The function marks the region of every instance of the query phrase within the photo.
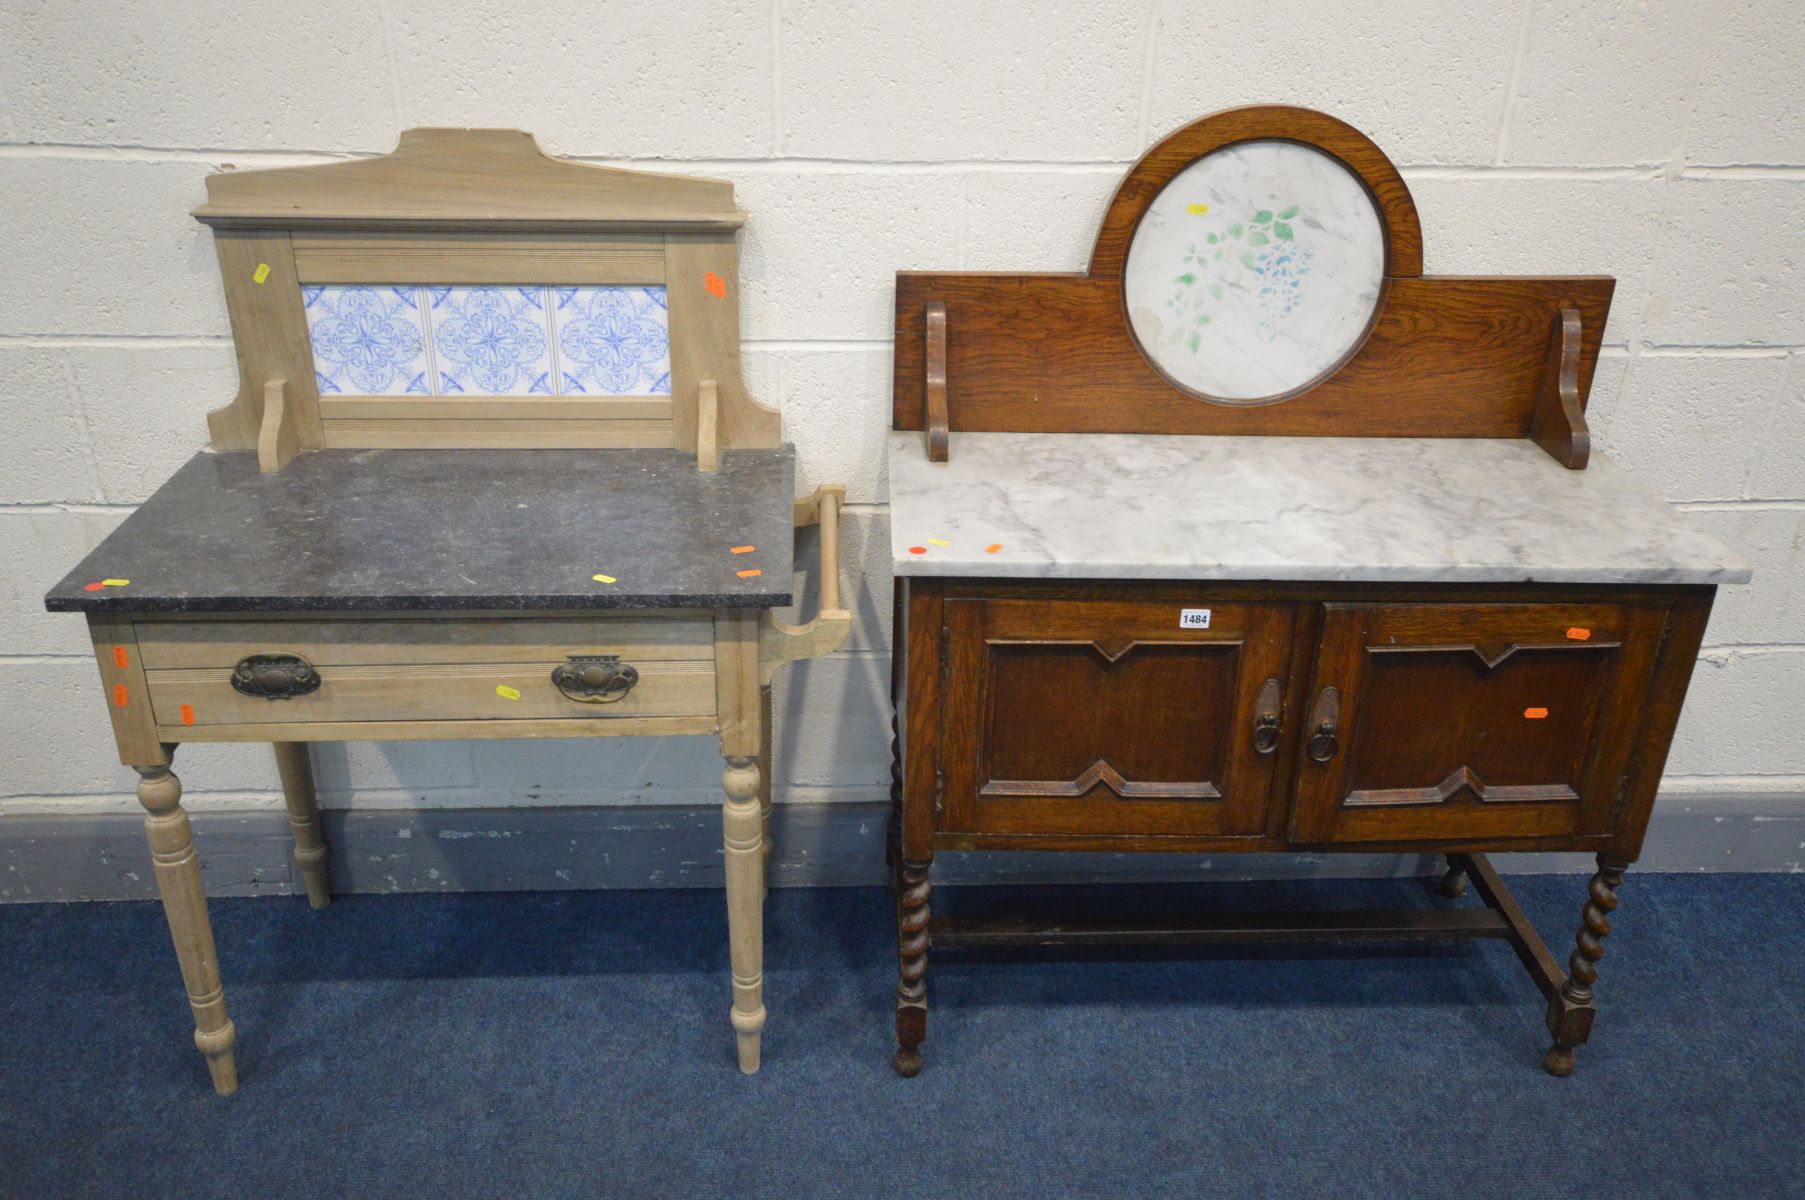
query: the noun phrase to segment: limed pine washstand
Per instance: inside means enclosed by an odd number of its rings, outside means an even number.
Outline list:
[[[47,596],[50,610],[86,612],[121,760],[138,772],[155,870],[205,1058],[219,1093],[235,1090],[234,1040],[190,828],[170,759],[181,742],[272,741],[309,901],[324,907],[330,892],[307,743],[328,740],[718,735],[725,760],[724,846],[734,1028],[741,1071],[758,1070],[762,1026],[762,908],[770,843],[771,677],[779,663],[836,649],[851,627],[837,587],[839,487],[793,502],[794,464],[776,413],[753,402],[739,376],[737,232],[744,219],[726,182],[589,167],[546,158],[526,133],[503,130],[411,130],[391,156],[354,162],[212,176],[198,218],[213,228],[241,376],[237,398],[209,416],[213,449],[198,454]],[[802,627],[772,615],[792,600],[793,527],[821,525],[821,614]]]
[[[1509,941],[1548,1001],[1548,1071],[1564,1076],[1594,1022],[1596,972],[1624,871],[1637,858],[1717,584],[1746,582],[1749,570],[1607,461],[1590,462],[1585,409],[1613,285],[1612,279],[1424,277],[1419,218],[1399,173],[1367,137],[1311,110],[1263,106],[1205,117],[1154,146],[1118,187],[1084,275],[899,273],[890,480],[896,595],[897,780],[891,836],[900,949],[896,1070],[921,1070],[930,946],[1501,937]],[[930,917],[930,872],[936,853],[971,850],[1119,852],[1429,851],[1447,855],[1446,895],[1474,887],[1484,905],[1400,912],[1255,913],[1133,920],[947,920]],[[1493,851],[1584,851],[1597,855],[1575,948],[1563,970],[1486,860]]]

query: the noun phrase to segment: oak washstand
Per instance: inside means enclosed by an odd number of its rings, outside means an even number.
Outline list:
[[[889,461],[898,632],[895,671],[898,776],[891,838],[900,944],[896,1070],[921,1070],[929,946],[1086,944],[1094,941],[1507,938],[1548,1000],[1549,1072],[1566,1075],[1594,1019],[1594,980],[1625,868],[1637,858],[1717,583],[1745,582],[1749,570],[1607,461],[1590,463],[1584,411],[1614,282],[1608,278],[1426,278],[1418,217],[1401,176],[1371,140],[1336,119],[1298,108],[1230,110],[1193,123],[1152,148],[1117,189],[1085,275],[900,274],[897,281],[894,430]],[[1426,851],[1446,854],[1449,897],[1472,885],[1485,905],[1400,912],[1250,913],[1130,922],[930,919],[930,867],[937,851],[981,851]],[[1484,856],[1513,849],[1596,853],[1575,950],[1563,971]]]
[[[197,218],[213,228],[241,376],[237,398],[209,416],[213,448],[198,454],[47,596],[49,609],[87,613],[120,757],[138,771],[155,869],[205,1057],[219,1093],[236,1088],[233,1039],[190,826],[170,764],[176,744],[193,741],[272,741],[309,901],[328,903],[328,876],[307,743],[321,740],[717,734],[725,759],[725,873],[739,1067],[757,1070],[762,1026],[762,906],[769,849],[771,673],[780,662],[835,649],[851,626],[837,596],[837,486],[793,503],[794,464],[776,413],[748,397],[739,370],[737,232],[744,220],[727,182],[589,167],[546,158],[525,133],[501,130],[410,130],[386,158],[211,176]],[[804,627],[784,625],[771,610],[792,603],[792,526],[818,522],[822,533],[821,615]]]

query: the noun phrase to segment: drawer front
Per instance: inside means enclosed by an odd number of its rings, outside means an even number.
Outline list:
[[[594,618],[371,619],[228,621],[139,621],[139,653],[156,722],[161,728],[192,727],[198,734],[213,726],[346,722],[561,720],[585,721],[657,717],[708,717],[716,711],[712,623],[707,613]],[[612,686],[596,689],[608,697],[620,690],[631,667],[632,684],[604,703],[584,698],[580,681],[555,682],[552,674],[575,658],[599,661]],[[272,698],[251,682],[248,691],[234,684],[237,667],[249,659],[254,680],[271,667],[303,682]]]
[[[1650,680],[1666,613],[1661,607],[1553,604],[1353,605],[1326,605],[1322,636],[1305,711],[1292,837],[1301,842],[1429,841],[1571,836],[1609,833],[1618,787],[1640,719],[1639,699]],[[1323,720],[1334,728],[1318,739]]]
[[[1098,835],[1256,835],[1266,832],[1279,738],[1277,726],[1293,620],[1292,606],[1211,602],[1205,595],[1192,604],[1084,599],[1016,600],[949,599],[944,606],[946,648],[941,831],[964,833]],[[1262,731],[1260,715],[1270,705],[1274,722]]]

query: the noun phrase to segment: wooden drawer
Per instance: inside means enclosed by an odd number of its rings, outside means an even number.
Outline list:
[[[1609,604],[1328,604],[1305,715],[1292,837],[1304,843],[1555,838],[1607,834],[1655,665],[1666,614],[1665,607]],[[1323,716],[1332,716],[1334,740],[1311,741]],[[1323,697],[1334,690],[1332,715]]]
[[[320,723],[490,722],[563,720],[594,723],[639,718],[712,718],[715,711],[713,627],[708,613],[457,619],[389,617],[360,619],[140,620],[136,627],[139,654],[157,726],[204,737],[210,729]],[[572,698],[554,684],[551,673],[574,657],[614,657],[637,673],[637,680],[619,700],[597,704]],[[258,656],[298,656],[318,675],[318,689],[280,699],[244,693],[233,686],[234,669],[243,659]]]
[[[1266,832],[1282,735],[1278,729],[1294,613],[1292,604],[1222,602],[1201,589],[1194,600],[948,599],[944,606],[943,808],[936,826],[943,832],[1006,835],[1122,836],[1253,836]]]

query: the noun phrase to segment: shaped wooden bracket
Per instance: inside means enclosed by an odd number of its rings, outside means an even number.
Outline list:
[[[716,380],[706,379],[699,382],[696,426],[697,434],[697,464],[700,471],[711,473],[718,471],[719,443],[719,400]]]
[[[944,302],[932,301],[926,307],[926,356],[923,425],[926,435],[929,461],[946,462],[949,455],[949,415],[947,393],[947,316]]]
[[[1578,381],[1582,326],[1579,309],[1563,307],[1555,320],[1530,431],[1531,438],[1551,456],[1570,469],[1584,469],[1588,463],[1590,446],[1589,430],[1579,398]]]
[[[803,625],[790,625],[766,611],[760,629],[760,686],[770,686],[776,667],[785,662],[823,656],[843,646],[851,631],[851,612],[841,607],[839,583],[839,514],[845,492],[844,485],[822,485],[808,498],[795,501],[795,526],[820,525],[820,608],[815,618]]]
[[[277,473],[298,453],[300,445],[298,422],[294,406],[289,400],[286,380],[274,379],[265,382],[262,418],[257,441],[259,468],[262,473]]]

